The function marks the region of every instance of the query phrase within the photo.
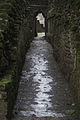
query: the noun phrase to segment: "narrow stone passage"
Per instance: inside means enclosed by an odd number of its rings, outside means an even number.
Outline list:
[[[22,73],[19,87],[17,100],[16,104],[14,108],[14,118],[11,120],[33,120],[34,117],[34,120],[38,119],[43,120],[75,120],[75,117],[71,115],[66,114],[65,115],[66,111],[73,110],[75,109],[74,104],[73,98],[70,91],[67,83],[60,71],[53,56],[53,52],[54,52],[50,44],[44,40],[44,37],[40,36],[41,37],[36,37],[33,41],[29,50],[26,56],[25,62]]]

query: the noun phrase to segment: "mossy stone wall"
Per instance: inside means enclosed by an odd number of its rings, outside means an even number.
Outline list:
[[[48,23],[48,30],[47,37],[48,41],[52,44],[54,52],[55,57],[57,62],[58,62],[61,69],[66,79],[70,84],[71,87],[74,94],[75,100],[77,101],[77,105],[80,106],[80,73],[79,71],[80,67],[79,68],[80,61],[79,63],[80,59],[79,54],[78,54],[80,50],[80,17],[80,0],[51,0],[50,6],[50,10],[48,11],[48,15],[47,19]]]
[[[1,8],[0,15],[0,23],[1,21],[0,28],[0,63],[0,99],[0,118],[1,120],[5,120],[6,118],[11,119],[12,115],[12,111],[16,100],[18,87],[20,76],[21,71],[24,63],[25,55],[25,54],[29,47],[32,37],[32,31],[30,27],[29,29],[30,23],[29,24],[30,20],[29,22],[30,17],[30,13],[27,8],[29,7],[28,1],[26,0],[21,1],[17,0],[2,0],[4,1],[0,1],[0,10]],[[9,76],[10,74],[11,78],[10,78],[6,76]],[[4,13],[4,11],[6,13],[6,17]],[[2,108],[2,112],[1,110]],[[4,18],[5,17],[7,18]]]
[[[16,62],[11,72],[8,73],[11,75],[8,75],[12,77],[6,77],[8,76],[3,77],[3,78],[0,82],[0,111],[1,111],[2,108],[2,112],[0,112],[0,117],[1,118],[3,118],[0,120],[5,120],[7,116],[8,119],[11,119],[12,115],[13,108],[16,100],[18,87],[20,76],[21,71],[24,63],[25,55],[25,54],[29,47],[30,43],[32,39],[32,34],[27,26],[28,25],[22,25],[21,28],[19,35],[17,39],[18,39],[18,44],[16,56]],[[27,35],[28,33],[28,37]]]

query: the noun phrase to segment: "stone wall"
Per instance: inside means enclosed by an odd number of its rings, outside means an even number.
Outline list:
[[[64,72],[66,79],[69,79],[70,75],[72,72],[73,71],[76,69],[76,49],[72,40],[72,31],[71,33],[70,29],[66,28],[66,29],[63,28],[63,24],[62,26],[59,26],[54,23],[55,19],[55,17],[51,18],[50,20],[50,17],[48,21],[51,23],[47,25],[49,25],[48,28],[49,28],[48,31],[51,31],[47,33],[48,41],[50,41],[54,49],[54,54],[56,58],[57,61],[59,62],[61,70]],[[53,19],[53,23],[52,21]]]
[[[0,85],[0,118],[1,120],[5,120],[6,118],[10,119],[12,115],[12,112],[16,99],[18,87],[20,74],[24,63],[25,54],[27,51],[29,47],[32,37],[32,33],[31,26],[29,29],[30,23],[30,14],[28,10],[26,10],[29,5],[28,6],[27,0],[26,1],[24,0],[23,1],[15,0],[10,1],[10,0],[2,1],[0,1],[0,10],[3,10],[1,11],[0,12],[0,23],[1,21],[0,28],[0,64]],[[5,15],[4,13],[6,13],[6,17]],[[3,13],[3,17],[2,15]],[[6,25],[5,23],[6,21]],[[5,17],[7,18],[4,18]],[[3,73],[5,74],[2,74]]]
[[[1,120],[5,120],[7,116],[8,119],[10,119],[12,115],[12,112],[16,99],[18,87],[20,75],[24,62],[25,54],[27,51],[29,47],[30,43],[32,39],[32,34],[29,29],[27,25],[25,25],[25,24],[21,26],[21,28],[18,39],[18,44],[17,51],[16,62],[13,69],[12,70],[7,76],[3,77],[3,78],[0,83],[0,116]],[[10,75],[12,77],[6,77]]]
[[[70,84],[70,86],[74,94],[75,100],[76,100],[78,104],[79,102],[78,107],[80,104],[80,75],[79,77],[80,72],[79,72],[80,67],[77,66],[80,66],[79,59],[80,61],[80,49],[79,44],[80,46],[80,28],[79,26],[80,22],[79,20],[80,18],[79,14],[80,10],[79,6],[80,4],[80,0],[67,0],[69,1],[63,0],[52,0],[50,6],[50,10],[48,12],[48,17],[47,19],[48,23],[48,27],[47,40],[52,44],[54,52],[55,57],[57,62],[58,62],[61,69],[63,73],[65,78],[67,79]]]
[[[5,116],[7,115],[7,106],[6,97],[5,86],[4,85],[0,85],[0,119],[2,120],[6,120]]]
[[[17,62],[18,60],[17,64],[19,68],[18,68],[21,72],[21,69],[23,66],[24,61],[25,57],[25,53],[26,53],[29,47],[33,37],[32,33],[29,27],[29,26],[26,25],[28,24],[25,24],[21,26],[20,35],[19,33],[18,41],[17,54]]]

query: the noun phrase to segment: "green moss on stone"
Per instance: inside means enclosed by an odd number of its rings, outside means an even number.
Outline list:
[[[9,75],[5,76],[0,82],[0,85],[2,85],[10,83],[12,80],[11,79],[11,75]]]

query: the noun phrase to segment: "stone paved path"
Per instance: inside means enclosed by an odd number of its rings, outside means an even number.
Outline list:
[[[70,111],[75,109],[73,98],[70,91],[67,83],[60,71],[55,60],[53,56],[53,52],[54,52],[50,44],[40,37],[38,37],[34,39],[28,52],[26,55],[25,63],[23,69],[20,82],[17,100],[14,110],[14,118],[11,120],[76,120],[74,116],[72,116],[69,112]],[[68,114],[64,114],[67,112],[68,111]]]

